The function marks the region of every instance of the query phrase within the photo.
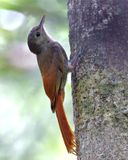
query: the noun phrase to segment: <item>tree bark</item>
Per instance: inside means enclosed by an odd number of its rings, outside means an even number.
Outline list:
[[[78,147],[78,160],[128,160],[128,0],[68,0],[69,33],[69,37],[72,55],[70,56],[78,55],[77,63],[72,74],[73,104],[74,106],[74,114],[75,130]]]

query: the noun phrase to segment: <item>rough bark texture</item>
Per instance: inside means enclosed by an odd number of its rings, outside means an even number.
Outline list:
[[[128,160],[128,0],[68,0],[68,8],[69,26],[70,32],[69,36],[72,55],[78,54],[79,56],[76,66],[72,75],[72,80],[73,96],[75,128],[78,146],[78,160]]]

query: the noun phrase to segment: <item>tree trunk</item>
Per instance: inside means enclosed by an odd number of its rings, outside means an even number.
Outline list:
[[[78,147],[78,160],[128,160],[128,0],[68,0],[68,8],[69,26],[70,34],[69,34],[72,57],[79,54],[76,65],[72,74],[73,101],[74,107],[74,112],[75,130]]]

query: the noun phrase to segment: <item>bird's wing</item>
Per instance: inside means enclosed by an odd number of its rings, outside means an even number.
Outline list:
[[[56,102],[57,98],[60,93],[63,93],[63,99],[64,97],[64,87],[66,82],[67,76],[67,70],[66,72],[67,68],[66,70],[67,64],[66,64],[68,61],[67,56],[64,50],[60,44],[56,42],[55,41],[52,45],[53,60],[53,64],[55,71],[56,75],[53,76],[55,76],[54,78],[55,82],[54,95],[54,99],[51,103],[52,112],[53,111],[55,111],[56,106]]]
[[[68,59],[65,51],[61,45],[57,42],[54,42],[52,45],[52,49],[54,56],[54,61],[58,68],[59,69],[60,69],[63,74],[64,71],[67,67]]]

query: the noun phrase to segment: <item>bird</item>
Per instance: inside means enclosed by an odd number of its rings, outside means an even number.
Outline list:
[[[46,16],[43,16],[38,26],[33,27],[31,31],[29,32],[27,41],[30,51],[36,55],[38,64],[40,70],[44,88],[46,94],[50,100],[51,105],[51,109],[53,113],[56,113],[56,115],[60,129],[64,143],[68,152],[77,155],[76,146],[77,148],[75,135],[71,128],[67,119],[63,104],[65,95],[65,91],[64,90],[67,79],[67,75],[70,70],[72,70],[73,66],[69,62],[66,53],[64,49],[60,44],[59,42],[55,41],[49,36],[44,27],[45,17]]]

